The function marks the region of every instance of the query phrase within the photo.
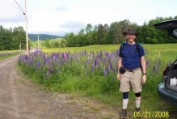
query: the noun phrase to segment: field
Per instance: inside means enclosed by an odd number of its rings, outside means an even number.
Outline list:
[[[92,46],[81,47],[67,48],[59,48],[43,49],[34,53],[29,56],[22,55],[19,59],[19,65],[23,72],[28,76],[35,82],[44,85],[45,87],[54,91],[72,93],[78,94],[79,95],[88,96],[94,99],[99,100],[107,104],[121,107],[122,103],[122,96],[119,90],[119,81],[116,80],[118,53],[119,45],[94,45]],[[145,49],[148,68],[147,77],[147,83],[143,86],[142,101],[142,110],[147,111],[173,111],[177,109],[176,107],[160,99],[157,92],[157,88],[158,84],[162,79],[162,72],[165,66],[173,62],[177,57],[177,44],[148,45],[142,45]],[[135,98],[133,93],[130,93],[130,99],[129,108],[133,113],[134,107],[134,100]]]

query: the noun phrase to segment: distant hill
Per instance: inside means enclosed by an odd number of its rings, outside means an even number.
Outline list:
[[[39,34],[39,36],[40,40],[44,40],[49,39],[50,41],[50,39],[63,38],[62,36],[58,36],[45,34]],[[38,38],[38,34],[29,34],[29,38],[34,41],[35,40],[39,39]]]

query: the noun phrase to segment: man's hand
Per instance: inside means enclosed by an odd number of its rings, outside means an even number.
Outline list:
[[[118,71],[117,78],[119,81],[121,79],[121,75]]]
[[[145,84],[146,82],[146,75],[143,75],[142,80],[142,84]]]

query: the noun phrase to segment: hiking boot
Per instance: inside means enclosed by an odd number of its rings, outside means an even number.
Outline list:
[[[135,108],[135,112],[134,113],[140,113],[141,109],[140,111],[140,108]],[[141,119],[141,115],[142,114],[138,115],[140,114],[137,115],[140,116],[140,117],[136,117],[136,118]]]
[[[123,109],[121,113],[120,112],[120,117],[121,119],[125,119],[127,115],[127,109]]]

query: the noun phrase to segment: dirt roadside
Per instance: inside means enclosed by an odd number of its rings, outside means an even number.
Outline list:
[[[22,73],[19,72],[16,67],[18,57],[17,56],[1,61],[0,62],[0,119],[118,119],[118,107],[115,108],[107,106],[98,102],[92,100],[86,97],[80,97],[69,94],[63,94],[53,93],[49,91],[43,89],[41,86],[34,84],[25,78]]]

